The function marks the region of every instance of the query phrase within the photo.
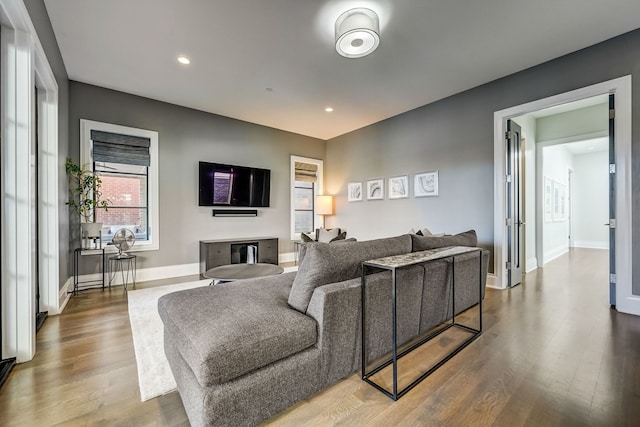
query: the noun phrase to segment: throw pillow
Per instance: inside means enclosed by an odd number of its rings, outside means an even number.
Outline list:
[[[340,233],[340,229],[336,228],[329,230],[323,229],[325,228],[319,228],[318,231],[317,235],[318,237],[317,241],[320,242],[324,243],[328,243],[333,239],[337,237]]]
[[[411,239],[407,234],[402,236],[361,242],[328,244],[319,243],[307,245],[304,261],[300,264],[289,295],[288,302],[291,307],[305,314],[315,288],[328,284],[353,279],[361,276],[363,261],[381,257],[404,254],[410,251]]]
[[[421,235],[428,236],[430,236],[434,234],[426,227],[421,230]]]
[[[475,230],[470,230],[468,231],[451,236],[422,236],[412,235],[413,252],[439,248],[449,246],[462,246],[477,247],[477,236]]]
[[[331,239],[329,243],[338,241],[346,239],[346,231],[344,231],[337,235],[335,238]]]
[[[301,238],[302,242],[308,243],[309,242],[314,242],[315,240],[306,233],[301,233]]]

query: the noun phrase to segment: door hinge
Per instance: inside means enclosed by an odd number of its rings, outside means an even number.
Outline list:
[[[616,219],[610,219],[609,221],[609,225],[610,229],[615,229],[617,225],[616,223]]]
[[[512,181],[512,176],[510,175],[506,175],[506,177],[505,178],[507,183],[511,183]]]
[[[616,172],[616,165],[614,164],[609,164],[609,173],[611,174],[615,174]]]
[[[610,282],[611,284],[615,284],[616,282],[616,275],[615,273],[611,273],[610,276]]]
[[[505,264],[506,269],[509,270],[512,268],[512,264],[511,261],[507,261]]]
[[[514,138],[515,134],[513,131],[506,131],[505,134],[505,139],[509,140],[510,139]]]
[[[615,119],[615,109],[610,109],[609,112],[609,119]]]
[[[505,223],[506,226],[512,226],[513,224],[513,222],[511,218],[506,218]]]

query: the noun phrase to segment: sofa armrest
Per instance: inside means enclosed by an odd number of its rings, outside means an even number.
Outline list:
[[[333,383],[357,370],[360,364],[360,302],[361,294],[360,277],[350,280],[324,285],[315,289],[308,308],[306,314],[316,320],[318,326],[317,335],[317,345],[321,352],[322,379],[325,386]]]

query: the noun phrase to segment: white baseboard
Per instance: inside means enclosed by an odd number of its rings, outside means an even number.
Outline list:
[[[491,273],[488,273],[487,275],[486,286],[487,287],[495,289],[503,289],[496,286],[496,275]]]
[[[287,253],[280,253],[279,255],[278,262],[280,263],[295,262],[296,260],[296,256],[294,252],[289,252]]]
[[[559,257],[568,253],[568,247],[564,246],[563,247],[559,247],[546,252],[544,255],[544,264],[545,264]]]
[[[573,247],[581,248],[600,249],[604,249],[608,250],[609,248],[609,242],[607,241],[584,241],[576,240],[573,245]]]
[[[200,263],[191,263],[193,264],[188,264],[165,266],[160,267],[140,268],[136,268],[135,281],[138,282],[142,282],[169,278],[193,275],[198,275],[200,272]],[[79,280],[80,282],[89,281],[101,281],[101,272],[92,274],[80,276]],[[111,284],[113,286],[123,285],[122,275],[119,270],[113,276]],[[108,285],[109,277],[106,277],[106,281],[105,286]],[[130,282],[133,280],[130,274],[128,281]],[[126,269],[125,272],[125,279],[127,279],[126,274]]]
[[[526,265],[525,270],[527,273],[532,271],[538,268],[538,262],[536,257],[532,257],[534,258],[531,258],[526,261]]]
[[[73,287],[73,278],[68,278],[62,288],[60,289],[59,294],[58,312],[53,314],[61,314],[68,302],[70,298],[69,290]]]

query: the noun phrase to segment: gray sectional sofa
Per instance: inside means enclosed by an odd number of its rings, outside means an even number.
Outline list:
[[[477,246],[477,239],[474,230],[453,236],[429,237],[410,235],[367,241],[336,244],[316,243],[303,246],[298,272],[176,292],[160,297],[158,309],[164,324],[165,351],[191,424],[195,426],[215,425],[226,426],[254,425],[359,370],[361,357],[360,338],[361,265],[365,260],[446,246]],[[402,286],[398,293],[398,335],[401,344],[424,333],[451,317],[450,293],[451,261],[438,261],[403,269],[398,279]],[[367,345],[368,361],[389,353],[391,346],[390,273],[376,273],[367,279]],[[456,292],[456,310],[461,311],[478,303],[478,254],[460,256],[455,262]],[[482,251],[482,292],[484,296],[489,251]]]

